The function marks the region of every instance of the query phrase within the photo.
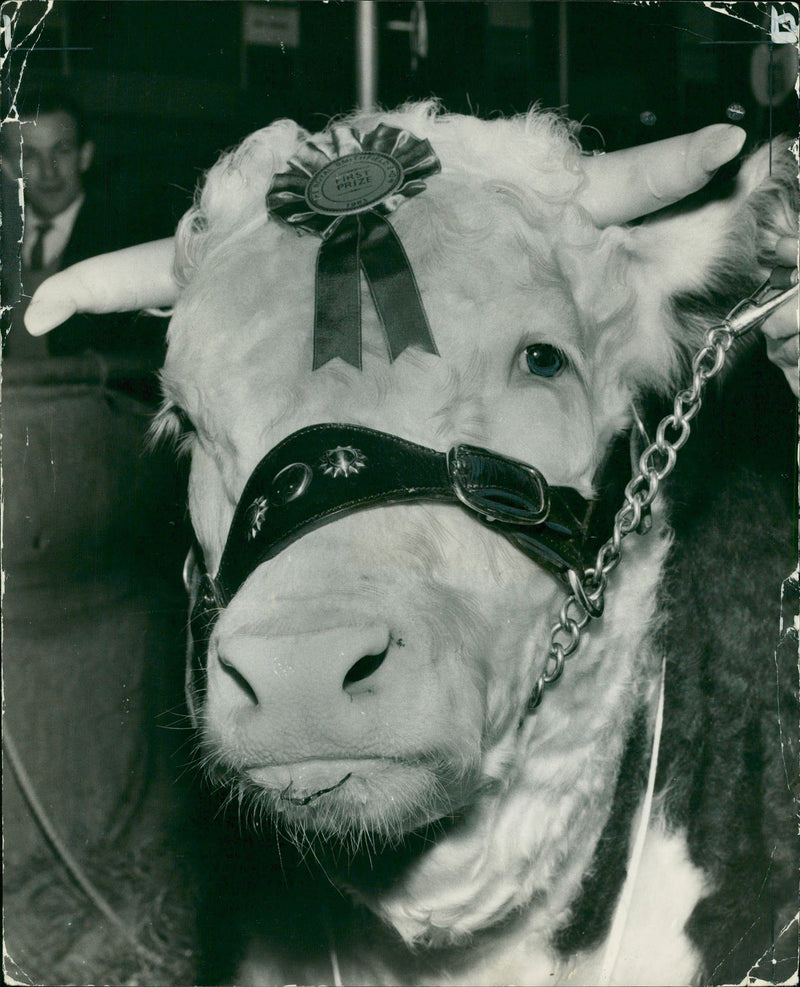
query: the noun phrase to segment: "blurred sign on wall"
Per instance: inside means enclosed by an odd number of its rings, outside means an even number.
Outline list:
[[[268,4],[248,2],[243,4],[243,40],[246,45],[273,47],[298,47],[300,42],[300,13],[296,4]]]
[[[296,3],[272,3],[244,2],[242,6],[242,31],[240,65],[240,81],[242,89],[253,87],[268,93],[290,93],[295,85],[298,68],[296,56],[300,46],[300,10]]]
[[[532,27],[532,14],[530,4],[521,2],[507,2],[500,4],[487,4],[488,22],[493,27],[527,30]]]

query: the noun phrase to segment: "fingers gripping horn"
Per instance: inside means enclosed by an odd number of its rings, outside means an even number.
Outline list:
[[[77,313],[101,314],[171,306],[178,299],[179,287],[173,276],[174,239],[168,238],[135,246],[84,260],[50,277],[36,291],[25,314],[25,326],[34,337],[45,334]]]

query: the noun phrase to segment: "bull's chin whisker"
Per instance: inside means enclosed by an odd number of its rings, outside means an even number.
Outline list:
[[[337,789],[346,783],[352,776],[352,772],[350,772],[332,786],[317,791],[307,796],[300,798],[289,796],[287,793],[294,787],[292,782],[281,792],[279,798],[294,805],[303,806],[307,805],[318,798]]]

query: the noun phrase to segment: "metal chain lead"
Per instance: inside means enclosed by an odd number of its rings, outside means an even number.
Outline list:
[[[737,305],[720,324],[707,331],[703,345],[692,360],[692,377],[690,385],[675,396],[672,412],[663,418],[657,428],[655,438],[643,451],[638,461],[638,472],[625,487],[623,504],[615,515],[612,533],[598,551],[594,566],[586,569],[582,576],[575,569],[568,572],[571,591],[560,610],[558,620],[551,629],[548,658],[544,670],[535,684],[527,705],[528,711],[534,711],[541,701],[545,686],[561,677],[566,660],[578,649],[582,632],[590,621],[602,615],[609,576],[621,561],[623,539],[633,531],[643,534],[648,530],[643,525],[644,512],[656,498],[662,482],[674,469],[678,452],[690,437],[690,423],[700,410],[706,383],[720,372],[732,343],[762,321],[791,297],[797,289],[792,287],[767,299],[762,296],[772,283],[769,277],[759,288]]]

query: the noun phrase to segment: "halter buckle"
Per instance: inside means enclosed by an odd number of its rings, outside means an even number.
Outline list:
[[[492,453],[484,449],[460,443],[451,448],[447,455],[448,470],[455,494],[466,507],[480,515],[484,520],[529,526],[542,524],[549,514],[550,502],[547,481],[537,469],[525,463]]]

